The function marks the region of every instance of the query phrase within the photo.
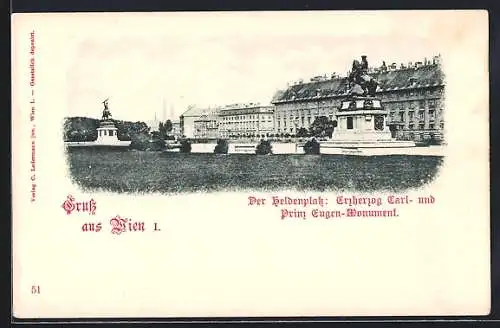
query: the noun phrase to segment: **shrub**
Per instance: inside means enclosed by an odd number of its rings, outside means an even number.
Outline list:
[[[217,142],[217,144],[214,149],[214,153],[217,154],[227,154],[228,152],[228,143],[226,140],[222,139],[218,139]]]
[[[160,151],[166,148],[166,144],[164,140],[160,138],[156,135],[151,136],[145,132],[140,132],[142,133],[133,134],[131,138],[131,143],[129,147],[136,150],[143,150]]]
[[[306,142],[303,147],[305,154],[316,154],[314,155],[320,154],[320,145],[318,141],[314,138],[312,138],[312,139]]]
[[[428,140],[428,145],[440,145],[442,144],[442,140],[441,140],[437,138],[436,138],[434,134],[431,134],[429,139]]]
[[[97,138],[97,129],[99,126],[99,121],[95,119],[83,117],[74,117],[70,118],[65,118],[63,127],[64,135],[64,141],[80,142],[83,141],[95,141]]]
[[[131,142],[129,147],[132,149],[139,150],[146,150],[147,146],[149,142],[149,134],[144,132],[145,133],[137,133],[131,136]]]
[[[272,146],[270,141],[261,139],[260,143],[256,146],[256,154],[259,155],[265,155],[272,154]]]
[[[191,151],[191,142],[189,140],[185,139],[180,141],[180,152],[183,153],[190,153]]]
[[[307,130],[303,127],[301,127],[297,132],[297,137],[307,137],[309,134]]]
[[[155,151],[160,151],[165,149],[166,148],[166,144],[164,140],[161,138],[153,138],[149,140],[149,143],[146,150]]]
[[[337,126],[337,121],[333,121],[328,118],[329,117],[324,116],[320,116],[315,118],[314,122],[311,124],[310,129],[310,135],[318,137],[321,136],[326,136],[330,138],[331,138],[335,127]]]

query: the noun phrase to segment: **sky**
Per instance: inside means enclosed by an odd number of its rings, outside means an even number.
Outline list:
[[[312,76],[335,73],[345,75],[354,60],[365,54],[371,66],[380,66],[383,60],[388,64],[422,60],[443,52],[443,43],[439,39],[446,36],[446,27],[439,19],[439,14],[411,15],[407,13],[394,14],[327,12],[292,12],[288,13],[222,13],[150,15],[106,17],[96,21],[95,27],[78,33],[74,41],[78,49],[67,72],[69,90],[68,101],[68,116],[81,116],[98,117],[103,109],[102,101],[109,97],[109,107],[114,118],[135,121],[149,121],[156,115],[160,119],[176,119],[191,105],[205,107],[238,103],[258,102],[268,105],[277,90],[286,88],[289,82],[301,79],[308,81]]]

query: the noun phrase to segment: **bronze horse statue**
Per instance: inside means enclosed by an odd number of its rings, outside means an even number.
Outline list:
[[[366,56],[362,56],[361,64],[358,60],[353,60],[352,70],[348,77],[348,81],[354,85],[350,91],[351,94],[362,96],[375,96],[376,88],[377,90],[378,83],[375,79],[368,74],[368,63],[366,59]]]
[[[103,101],[104,108],[102,116],[103,121],[104,120],[109,119],[111,118],[111,114],[109,109],[108,106],[108,99],[104,100],[106,101]]]

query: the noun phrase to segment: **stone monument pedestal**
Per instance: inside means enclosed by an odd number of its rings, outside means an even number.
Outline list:
[[[332,137],[329,141],[321,143],[322,152],[327,153],[335,148],[387,148],[414,147],[416,143],[409,141],[398,141],[393,138],[387,122],[388,111],[383,108],[379,98],[367,96],[352,96],[342,101],[341,106],[338,110],[336,115],[337,119],[337,126],[334,131]]]
[[[111,120],[101,120],[100,125],[97,129],[98,136],[96,142],[97,144],[110,145],[115,145],[120,143],[117,134],[118,129],[116,127],[113,121]]]
[[[353,97],[343,101],[341,107],[336,114],[337,118],[337,125],[332,136],[332,140],[345,141],[356,141],[365,142],[372,141],[372,142],[392,140],[389,128],[386,124],[387,115],[387,111],[383,108],[379,99],[371,97]]]

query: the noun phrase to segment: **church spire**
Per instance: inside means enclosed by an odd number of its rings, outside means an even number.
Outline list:
[[[174,106],[171,103],[169,111],[169,116],[168,118],[173,121],[175,120]]]
[[[162,101],[162,116],[161,118],[163,122],[166,118],[166,106],[165,99],[163,96]]]

